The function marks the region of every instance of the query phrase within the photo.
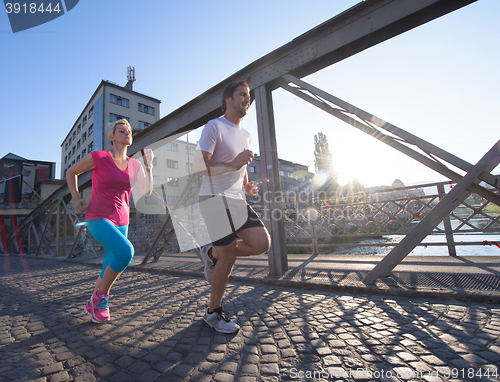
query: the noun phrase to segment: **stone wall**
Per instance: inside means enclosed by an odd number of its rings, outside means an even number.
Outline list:
[[[155,224],[147,224],[140,222],[131,222],[129,228],[128,237],[134,246],[136,252],[147,252],[152,244],[156,238],[164,223],[162,222]],[[164,252],[173,253],[177,253],[179,252],[177,240],[175,234],[167,245]],[[167,231],[173,226],[169,225],[167,228]]]

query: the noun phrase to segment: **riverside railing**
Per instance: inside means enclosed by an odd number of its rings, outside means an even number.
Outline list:
[[[359,243],[363,239],[405,235],[439,202],[454,185],[450,182],[443,182],[402,187],[388,187],[375,190],[353,193],[347,196],[337,195],[328,198],[324,195],[311,193],[306,202],[285,203],[281,216],[269,216],[269,218],[283,218],[286,232],[286,241],[289,254],[300,248],[310,248],[314,254],[338,247],[385,246],[393,246],[398,243],[384,241],[365,243]],[[471,194],[463,203],[444,219],[442,223],[432,231],[432,235],[443,234],[447,241],[419,244],[433,246],[447,246],[449,255],[456,256],[456,245],[484,245],[484,241],[455,242],[453,235],[467,233],[500,233],[500,208],[475,194]],[[267,213],[255,205],[256,209],[262,214]]]

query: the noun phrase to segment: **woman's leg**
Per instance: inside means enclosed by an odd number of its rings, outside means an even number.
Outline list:
[[[128,225],[124,226],[115,226],[107,220],[102,220],[106,223],[98,223],[99,232],[95,232],[95,226],[91,230],[98,236],[104,235],[107,237],[99,239],[91,232],[94,237],[105,246],[102,270],[97,280],[95,290],[99,290],[103,293],[109,293],[110,288],[119,276],[126,268],[130,263],[133,257],[134,251],[133,246],[127,237],[128,233]],[[112,226],[111,239],[110,237],[109,226]],[[116,229],[124,237],[122,238],[117,234]],[[107,241],[105,244],[102,240]]]
[[[105,247],[105,253],[102,270],[97,280],[93,296],[87,305],[86,311],[93,317],[93,322],[100,322],[109,320],[108,300],[110,288],[119,276],[131,262],[134,252],[133,246],[127,238],[128,226],[121,226],[117,227],[107,220],[101,219],[87,222],[87,227],[90,234]]]

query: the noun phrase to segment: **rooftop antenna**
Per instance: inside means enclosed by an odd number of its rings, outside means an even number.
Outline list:
[[[130,90],[133,90],[133,82],[135,82],[136,81],[135,76],[135,68],[130,66],[127,69],[127,79],[128,81],[125,87],[126,88]]]

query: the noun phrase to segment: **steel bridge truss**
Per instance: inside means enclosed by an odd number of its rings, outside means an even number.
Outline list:
[[[28,242],[28,250],[36,255],[54,255],[55,257],[64,256],[68,258],[81,256],[85,251],[90,258],[97,258],[96,248],[99,244],[88,232],[85,225],[80,223],[80,221],[74,210],[73,205],[66,201],[65,198],[49,197],[44,201],[26,217],[24,223],[26,227],[25,238],[22,240]],[[73,227],[73,231],[69,236],[67,230],[68,226]],[[67,243],[68,237],[73,237],[73,243]],[[71,245],[69,252],[66,244]]]
[[[364,281],[371,284],[376,278],[387,275],[397,265],[459,205],[473,192],[483,197],[488,202],[500,205],[500,196],[478,184],[482,181],[499,190],[499,179],[490,173],[500,162],[500,142],[499,140],[477,164],[473,165],[462,159],[380,118],[342,100],[303,81],[290,75],[285,75],[281,84],[282,88],[316,106],[374,138],[405,154],[457,183],[453,189],[432,209],[430,213],[411,230],[408,234],[366,277]],[[465,172],[465,177],[447,167],[445,162]],[[444,224],[450,224],[448,219]]]
[[[131,155],[146,147],[156,147],[160,141],[167,142],[180,134],[188,133],[222,114],[220,103],[223,90],[229,82],[244,79],[249,83],[256,106],[262,172],[269,181],[262,184],[262,192],[273,195],[281,190],[272,95],[272,91],[280,87],[317,106],[336,117],[418,161],[456,183],[455,187],[434,208],[435,213],[426,216],[410,233],[367,277],[365,281],[370,282],[390,271],[429,228],[436,227],[438,219],[443,220],[447,210],[473,192],[490,202],[500,205],[500,197],[478,183],[482,181],[498,189],[498,180],[490,173],[497,161],[498,143],[478,164],[473,165],[458,157],[323,91],[300,79],[368,48],[467,5],[477,0],[365,0],[250,64],[134,136],[134,142],[129,151]],[[283,275],[288,269],[284,223],[283,219],[270,219],[265,222],[272,238],[272,244],[268,257],[270,275]],[[173,236],[172,231],[164,232],[168,224],[160,232],[147,258],[158,260],[162,245]],[[265,207],[271,211],[278,210],[283,211],[283,205],[279,198],[270,198]],[[61,187],[51,198],[60,202],[69,195],[67,188]],[[80,191],[90,185],[91,177],[89,173],[79,176]],[[37,233],[41,246],[45,236],[39,229]],[[190,196],[186,193],[179,203],[188,203]],[[42,232],[51,231],[46,224]]]

